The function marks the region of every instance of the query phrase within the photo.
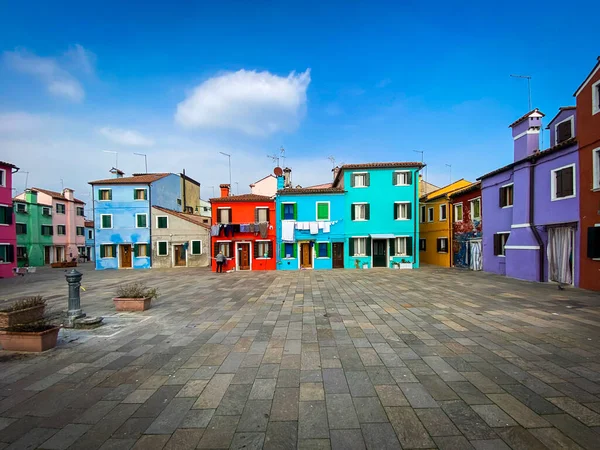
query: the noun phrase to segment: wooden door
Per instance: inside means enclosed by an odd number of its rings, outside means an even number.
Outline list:
[[[378,240],[373,240],[373,267],[387,267],[387,241],[380,239]]]
[[[312,251],[311,247],[309,243],[302,243],[301,246],[301,268],[312,268]]]
[[[175,260],[175,266],[186,266],[186,253],[185,249],[183,245],[176,245],[174,250]]]
[[[44,263],[47,264],[51,264],[51,255],[52,247],[48,246],[45,246],[44,249]]]
[[[120,267],[123,268],[131,268],[132,266],[131,245],[129,244],[121,244],[120,246],[119,244],[120,258]]]
[[[250,270],[250,245],[246,243],[242,244],[237,244],[239,245],[239,249],[238,251],[240,260],[239,261],[239,269],[242,270]]]
[[[333,261],[333,268],[344,268],[344,244],[342,243],[333,243],[332,245]]]

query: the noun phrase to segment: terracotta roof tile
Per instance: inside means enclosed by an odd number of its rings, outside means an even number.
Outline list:
[[[317,185],[309,186],[308,186],[302,189],[325,189],[330,188],[332,187],[332,183],[326,183]]]
[[[290,188],[282,189],[277,191],[278,195],[304,194],[334,194],[347,192],[343,189],[339,188],[314,188],[308,187],[310,188]]]
[[[338,172],[333,182],[333,186],[337,185],[341,177],[344,170],[363,169],[386,168],[416,168],[421,169],[426,165],[420,162],[374,162],[372,163],[344,164],[340,167]]]
[[[473,191],[481,188],[481,182],[477,181],[466,187],[450,193],[449,196],[450,198],[462,195]]]
[[[114,184],[149,184],[153,182],[172,174],[170,173],[154,173],[150,174],[143,174],[136,176],[117,178],[112,178],[92,181],[87,184],[96,185],[103,184],[107,185]]]
[[[157,206],[152,206],[152,207],[161,211],[195,224],[207,229],[210,229],[210,225],[203,223],[203,217],[187,213],[180,212]]]
[[[64,195],[58,192],[48,190],[34,187],[32,187],[31,190],[41,192],[52,197],[53,198],[65,201],[72,201],[68,199],[67,199]],[[75,198],[72,200],[75,203],[85,204],[85,202],[79,199]]]
[[[0,165],[6,166],[10,168],[14,168],[19,169],[18,167],[13,164],[12,164],[4,161],[0,161]]]
[[[576,108],[576,106],[567,106],[565,107],[559,107],[559,111],[556,114],[549,122],[546,128],[546,129],[550,129],[550,126],[554,121],[560,114],[562,111],[575,110]]]
[[[84,222],[84,226],[90,228],[94,228],[94,222],[90,220],[87,220]]]
[[[274,199],[270,197],[256,194],[240,194],[242,195],[237,195],[225,197],[213,198],[209,199],[210,202],[254,202],[274,202]]]
[[[535,112],[536,112],[542,115],[543,118],[546,115],[539,110],[540,109],[534,108],[536,109],[531,110],[509,125],[508,128],[511,128],[515,126],[520,123],[527,118],[532,114]]]

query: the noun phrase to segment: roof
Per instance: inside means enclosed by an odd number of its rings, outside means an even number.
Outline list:
[[[556,114],[549,122],[546,128],[546,129],[550,129],[550,124],[552,124],[557,117],[561,114],[561,112],[569,110],[575,110],[576,108],[576,106],[565,106],[563,107],[559,107],[559,111]]]
[[[43,189],[34,187],[32,187],[31,190],[41,192],[52,197],[53,198],[65,201],[67,202],[72,201],[75,203],[86,204],[82,200],[75,198],[72,200],[67,199],[64,195],[58,192]]]
[[[253,183],[252,183],[248,186],[252,187],[258,183],[269,178],[277,178],[272,174],[270,174],[258,180]]]
[[[203,223],[203,218],[200,216],[192,214],[180,212],[158,206],[151,206],[160,211],[167,213],[184,220],[207,229],[210,229],[210,225]]]
[[[293,195],[302,194],[335,194],[347,192],[343,189],[339,188],[321,188],[309,187],[307,188],[291,188],[281,189],[277,191],[277,195],[282,195],[295,194]]]
[[[577,144],[577,138],[573,137],[554,146],[544,150],[540,151],[514,162],[481,176],[477,180],[482,180],[503,172],[510,169],[519,164],[525,162],[545,156],[553,153],[566,147]]]
[[[212,203],[215,202],[273,202],[274,200],[272,197],[255,194],[240,194],[242,195],[237,195],[225,197],[212,198],[208,200]]]
[[[479,189],[481,188],[481,181],[477,181],[462,189],[457,190],[450,193],[449,196],[451,198],[466,194]]]
[[[332,183],[326,183],[322,184],[310,186],[305,187],[304,189],[323,189],[332,188]]]
[[[540,109],[535,108],[534,109],[528,112],[512,123],[510,124],[508,128],[511,128],[517,125],[523,121],[527,118],[532,114],[536,112],[540,114],[543,118],[546,115],[539,110]]]
[[[4,161],[0,161],[0,165],[6,166],[10,168],[16,168],[17,170],[20,169],[16,166],[10,163]]]
[[[189,181],[198,186],[200,186],[200,183],[187,175],[182,173],[180,173],[180,177],[185,179],[185,180]]]
[[[129,177],[114,178],[104,179],[94,181],[90,181],[88,184],[94,185],[103,184],[107,185],[116,184],[149,184],[156,181],[161,179],[172,174],[170,173],[151,173],[147,174],[134,174],[133,176]]]
[[[85,226],[83,227],[94,228],[94,222],[90,220],[85,220],[84,225]]]
[[[335,186],[336,185],[344,170],[365,169],[390,168],[416,168],[420,169],[426,165],[420,162],[376,162],[374,163],[369,163],[347,164],[340,166],[337,174],[334,179],[332,185]]]
[[[463,178],[460,179],[440,188],[435,191],[421,197],[420,200],[425,202],[446,196],[449,196],[449,194],[458,190],[461,190],[468,186],[463,183],[471,183]],[[460,186],[452,187],[459,184],[463,184]]]
[[[577,89],[575,93],[572,95],[576,97],[587,84],[600,68],[600,56],[598,56],[596,65],[594,66],[588,75],[582,83]]]

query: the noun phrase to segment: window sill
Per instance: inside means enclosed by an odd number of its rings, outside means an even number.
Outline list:
[[[503,258],[505,258],[505,255],[493,255],[495,256]]]
[[[330,221],[330,220],[329,216],[328,218],[319,218],[315,219],[315,222]]]
[[[446,251],[439,251],[436,253],[443,254],[448,254],[448,252]]]
[[[362,255],[364,254],[359,255],[355,255],[357,254],[353,255],[353,257],[367,257],[367,255]]]
[[[102,259],[116,259],[116,257],[101,257],[103,258],[99,258]]]
[[[298,258],[293,257],[285,257],[281,259],[286,260],[294,260]]]
[[[575,193],[574,195],[564,196],[566,197],[551,198],[551,201],[558,201],[565,200],[569,199],[576,198],[576,197]]]
[[[331,259],[330,257],[317,257],[316,259],[320,260],[324,260]]]
[[[412,219],[402,218],[397,218],[399,219],[395,219],[395,221],[408,221]]]
[[[513,205],[509,205],[507,206],[500,207],[503,209],[513,208]]]
[[[368,219],[354,219],[351,221],[356,222],[365,222],[370,220]]]
[[[410,184],[395,184],[392,186],[399,187],[407,187],[412,185]]]
[[[147,259],[151,257],[147,256],[134,256],[134,258],[139,259]]]
[[[268,260],[273,258],[270,257],[258,257],[253,259],[257,260]]]
[[[600,192],[600,186],[599,186],[592,188],[591,191],[594,192]]]
[[[157,256],[168,256],[168,254],[157,254]]]

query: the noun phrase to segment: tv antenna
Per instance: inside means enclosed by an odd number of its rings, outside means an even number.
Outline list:
[[[279,162],[280,158],[275,154],[271,155],[267,155],[267,158],[270,158],[277,167],[279,166]]]
[[[332,163],[332,169],[335,168],[335,157],[331,155],[326,158]]]
[[[533,77],[526,75],[521,75],[511,74],[510,77],[517,78],[525,79],[527,80],[528,88],[528,102],[529,110],[533,109],[532,108],[531,93],[531,78]]]
[[[281,146],[280,150],[280,154],[281,162],[282,166],[285,167],[285,150],[283,146]]]

